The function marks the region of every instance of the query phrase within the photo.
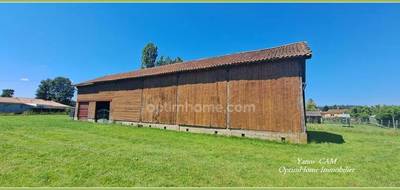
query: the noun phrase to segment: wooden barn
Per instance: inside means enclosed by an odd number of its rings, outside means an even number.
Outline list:
[[[238,53],[150,68],[124,73],[105,76],[77,84],[78,93],[75,119],[93,121],[106,120],[120,123],[182,131],[250,137],[298,143],[305,143],[307,139],[305,123],[304,89],[305,79],[305,60],[311,58],[311,50],[304,41],[272,48]]]

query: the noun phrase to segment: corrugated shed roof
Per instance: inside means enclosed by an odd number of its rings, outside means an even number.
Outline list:
[[[110,75],[105,76],[84,82],[75,85],[80,86],[89,85],[97,82],[101,82],[117,80],[123,79],[134,78],[157,75],[188,71],[212,68],[221,66],[247,63],[251,63],[263,61],[270,61],[274,60],[292,58],[298,57],[311,58],[312,53],[306,42],[296,42],[298,43],[289,44],[277,47],[265,49],[244,52],[209,58],[190,61],[155,67],[138,70],[130,72]]]
[[[22,104],[29,105],[35,107],[58,108],[67,108],[71,106],[69,106],[52,101],[45,100],[39,99],[27,98],[9,97],[0,97],[0,103],[7,103],[18,104]]]
[[[321,111],[306,111],[306,116],[322,116],[321,113]]]
[[[324,114],[343,114],[347,112],[349,110],[347,109],[330,109],[327,111],[321,113]]]

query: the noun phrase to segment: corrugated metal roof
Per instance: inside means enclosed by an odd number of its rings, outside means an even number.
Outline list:
[[[209,58],[190,61],[155,67],[138,70],[130,72],[110,75],[105,76],[77,84],[75,86],[80,86],[89,85],[97,82],[101,82],[141,77],[165,74],[195,70],[205,69],[222,66],[229,65],[241,64],[246,63],[251,63],[263,61],[270,61],[279,59],[283,59],[299,57],[310,58],[312,53],[306,42],[296,42],[298,43],[289,44],[277,47],[265,49],[244,52]]]
[[[321,113],[321,111],[306,111],[306,116],[322,116]]]
[[[330,109],[327,111],[321,113],[324,114],[343,114],[347,112],[349,110],[347,109]]]

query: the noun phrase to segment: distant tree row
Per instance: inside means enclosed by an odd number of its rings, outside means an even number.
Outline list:
[[[322,107],[320,107],[318,108],[322,111],[327,111],[331,109],[351,109],[351,108],[356,106],[354,105],[338,105],[334,104],[336,105],[329,105],[331,106],[326,105]]]
[[[172,59],[168,56],[165,57],[163,56],[162,55],[156,63],[156,66],[166,65],[176,63],[183,62],[183,60],[179,57],[174,58],[176,59]]]
[[[155,66],[159,66],[176,63],[183,62],[183,59],[179,58],[181,57],[172,58],[168,56],[160,56],[160,57],[157,61],[158,53],[158,48],[155,44],[151,43],[148,43],[144,48],[142,51],[142,55],[141,62],[142,63],[141,68],[150,68]]]
[[[362,121],[369,121],[370,116],[375,116],[375,119],[381,122],[390,123],[393,125],[396,121],[400,120],[400,106],[382,105],[378,105],[374,106],[355,106],[350,109],[350,114],[352,117],[360,119]]]
[[[400,106],[388,105],[365,106],[343,105],[336,105],[330,106],[326,105],[322,107],[318,107],[313,99],[308,99],[306,103],[306,110],[309,111],[317,111],[315,110],[327,111],[331,109],[348,109],[348,112],[352,118],[354,118],[362,122],[370,122],[370,118],[373,116],[380,123],[387,126],[394,126],[394,124],[400,125],[399,121],[400,119]]]

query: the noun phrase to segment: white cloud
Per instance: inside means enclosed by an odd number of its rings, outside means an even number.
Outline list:
[[[20,81],[23,81],[26,82],[30,80],[27,78],[21,78]]]

